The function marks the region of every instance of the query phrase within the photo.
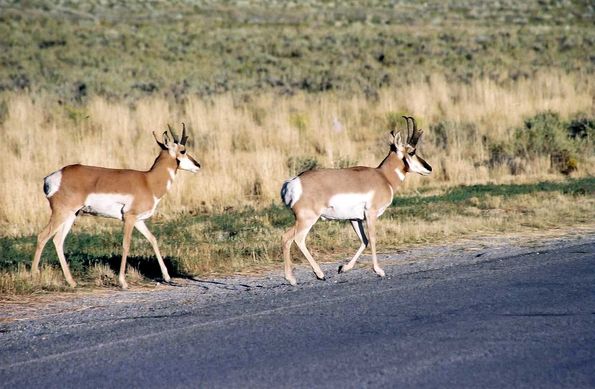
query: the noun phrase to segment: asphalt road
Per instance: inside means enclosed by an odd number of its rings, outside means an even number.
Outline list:
[[[143,293],[137,300],[124,292],[99,298],[105,305],[88,304],[77,311],[6,324],[0,333],[0,387],[214,387],[476,387],[595,387],[595,239],[570,244],[528,248],[511,255],[504,252],[474,252],[454,258],[437,258],[430,267],[411,264],[384,264],[389,277],[380,280],[367,266],[354,271],[353,276],[333,275],[329,281],[315,281],[308,272],[298,273],[298,280],[309,279],[296,288],[284,286],[279,279],[223,287],[225,293],[209,294],[209,286],[222,284],[198,283],[162,293]]]

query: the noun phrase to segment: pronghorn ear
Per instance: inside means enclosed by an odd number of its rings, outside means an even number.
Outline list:
[[[154,131],[152,132],[155,139],[157,143],[163,151],[164,150],[168,150],[168,147],[163,143],[159,141]]]
[[[393,143],[395,146],[399,146],[402,145],[402,140],[400,132],[397,132],[395,135],[393,132]]]

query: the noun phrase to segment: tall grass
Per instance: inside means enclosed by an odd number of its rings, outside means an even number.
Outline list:
[[[404,113],[414,116],[426,131],[420,152],[434,166],[435,174],[428,179],[409,179],[403,191],[414,191],[423,186],[448,186],[473,183],[523,181],[550,178],[554,174],[547,156],[533,157],[522,161],[523,168],[514,175],[501,166],[488,164],[490,144],[512,142],[514,138],[512,129],[521,125],[526,117],[551,109],[565,119],[580,112],[593,115],[595,84],[592,78],[548,71],[530,79],[499,85],[487,79],[477,79],[467,84],[451,83],[439,75],[398,89],[384,89],[375,100],[359,95],[348,96],[330,93],[281,97],[272,93],[249,97],[230,94],[222,95],[206,100],[190,96],[178,104],[163,97],[151,97],[128,103],[97,97],[80,106],[70,106],[42,94],[5,94],[0,97],[5,109],[0,115],[2,140],[0,144],[0,227],[3,235],[10,236],[35,233],[48,221],[49,209],[42,190],[42,177],[65,165],[76,163],[147,170],[159,151],[151,135],[152,130],[161,131],[169,123],[177,125],[184,120],[191,131],[190,149],[204,167],[198,175],[179,174],[173,190],[160,205],[160,216],[184,212],[221,211],[231,207],[249,205],[259,208],[277,200],[281,182],[305,167],[312,165],[338,167],[354,164],[377,165],[387,152],[386,134],[390,121]],[[594,171],[592,149],[579,165],[578,175],[592,175]],[[438,132],[431,130],[441,123],[449,123]]]

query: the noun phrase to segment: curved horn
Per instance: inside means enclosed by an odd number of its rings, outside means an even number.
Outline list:
[[[173,138],[174,142],[175,143],[179,143],[178,139],[172,127],[168,124],[167,125],[167,126]]]
[[[418,130],[417,127],[415,120],[413,117],[409,117],[411,120],[413,124],[413,132],[409,141],[408,142],[411,146],[415,147],[417,144],[423,133],[423,130]]]
[[[182,135],[180,142],[181,145],[185,145],[188,138],[188,136],[186,134],[186,128],[185,123],[182,123],[183,130]]]
[[[406,143],[409,143],[410,135],[410,127],[409,118],[411,117],[405,116],[401,116],[406,120],[407,126],[407,132]]]

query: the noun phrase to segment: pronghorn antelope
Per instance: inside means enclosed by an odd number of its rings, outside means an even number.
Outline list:
[[[44,191],[50,205],[52,213],[48,224],[38,236],[36,251],[32,263],[32,272],[38,275],[40,258],[46,242],[52,237],[64,275],[70,286],[75,287],[76,283],[72,277],[63,252],[63,243],[76,217],[81,214],[115,218],[124,221],[123,251],[119,275],[119,283],[124,289],[128,287],[125,279],[126,261],[129,250],[132,232],[134,227],[151,243],[155,253],[165,281],[171,280],[159,250],[156,239],[146,226],[144,221],[152,216],[159,202],[171,187],[178,169],[196,173],[200,168],[200,164],[188,154],[185,144],[188,139],[184,123],[182,137],[179,141],[169,125],[168,126],[173,142],[165,131],[160,142],[153,131],[153,135],[161,150],[149,171],[141,171],[125,169],[111,169],[77,164],[66,166],[44,178]]]
[[[378,264],[376,253],[376,241],[375,224],[377,219],[391,203],[396,190],[410,172],[428,176],[433,168],[416,153],[416,146],[423,132],[418,130],[414,118],[404,116],[407,122],[407,140],[403,144],[400,133],[390,132],[390,152],[377,168],[359,166],[341,169],[323,169],[306,171],[284,183],[281,190],[282,201],[293,210],[296,220],[295,225],[283,235],[283,251],[285,267],[285,278],[291,285],[296,285],[296,280],[293,274],[290,252],[291,243],[295,242],[312,267],[317,278],[324,280],[324,274],[307,249],[305,242],[308,233],[319,218],[335,220],[349,220],[355,232],[361,241],[361,245],[351,260],[344,266],[339,266],[339,273],[351,270],[364,249],[370,244],[374,271],[382,278],[385,274]],[[368,238],[364,230],[364,220],[367,226]],[[410,120],[413,128],[410,134]]]

